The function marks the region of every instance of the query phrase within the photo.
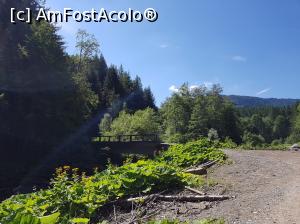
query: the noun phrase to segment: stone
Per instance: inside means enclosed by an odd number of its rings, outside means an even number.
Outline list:
[[[300,146],[297,144],[295,144],[291,146],[290,149],[293,150],[297,151],[300,150]]]

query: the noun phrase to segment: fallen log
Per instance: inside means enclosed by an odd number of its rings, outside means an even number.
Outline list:
[[[200,168],[201,167],[205,169],[208,169],[209,168],[217,163],[217,161],[210,161],[203,164],[200,164]]]
[[[226,195],[208,195],[186,196],[182,196],[166,195],[152,194],[154,195],[150,195],[141,197],[131,198],[127,199],[128,202],[144,201],[145,200],[151,199],[163,201],[171,201],[190,202],[195,202],[210,201],[208,202],[217,201],[221,201],[226,200],[231,198],[230,196]]]
[[[188,173],[198,175],[206,175],[207,173],[207,172],[206,168],[200,167],[196,168],[192,168],[184,171],[186,173]]]
[[[197,175],[206,175],[207,173],[207,169],[214,165],[215,163],[216,165],[216,161],[211,161],[204,163],[195,168],[190,168],[183,172]]]

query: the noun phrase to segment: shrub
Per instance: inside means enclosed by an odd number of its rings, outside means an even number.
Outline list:
[[[0,204],[0,222],[4,224],[14,222],[18,219],[20,214],[27,216],[39,217],[43,216],[52,215],[59,212],[61,215],[58,223],[68,223],[68,220],[76,218],[84,218],[88,219],[94,216],[96,210],[108,202],[126,196],[157,192],[168,189],[180,188],[186,185],[194,183],[204,183],[203,178],[192,175],[181,173],[178,169],[163,162],[147,160],[140,160],[140,161],[119,167],[109,166],[108,169],[102,172],[96,172],[92,177],[86,177],[84,174],[79,176],[76,170],[72,170],[68,167],[58,169],[55,177],[52,181],[52,187],[47,190],[42,190],[31,194],[14,196]]]
[[[273,140],[271,144],[273,146],[277,146],[281,144],[283,144],[283,140],[281,139],[275,139],[277,140]]]
[[[249,132],[245,132],[244,136],[243,137],[243,142],[247,145],[251,147],[253,147],[262,146],[265,142],[265,138],[264,140],[263,136],[254,134]]]
[[[211,129],[208,131],[208,135],[207,135],[209,140],[214,141],[219,141],[219,136],[217,130],[213,129]]]
[[[233,149],[237,148],[237,144],[234,142],[233,142],[231,138],[228,137],[227,136],[223,142],[219,142],[217,146],[216,144],[216,147],[226,149],[224,148],[229,149]]]
[[[226,159],[226,155],[220,150],[216,148],[221,148],[221,144],[217,142],[211,141],[204,138],[197,141],[184,144],[179,144],[171,146],[167,151],[163,152],[161,156],[157,158],[160,161],[165,161],[170,164],[177,167],[187,167],[202,163],[209,161],[223,161]]]

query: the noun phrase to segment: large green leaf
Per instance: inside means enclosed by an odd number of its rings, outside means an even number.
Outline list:
[[[60,215],[60,213],[58,212],[53,214],[52,214],[48,216],[41,217],[39,218],[41,223],[42,224],[56,224],[58,219]]]
[[[87,218],[75,218],[71,220],[72,224],[88,224],[90,220]]]
[[[12,224],[41,224],[41,223],[39,219],[39,218],[33,216],[28,214],[29,215],[25,214],[17,214],[13,221],[9,223]]]

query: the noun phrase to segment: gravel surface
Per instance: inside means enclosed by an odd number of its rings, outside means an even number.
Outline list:
[[[182,220],[195,220],[205,218],[221,218],[225,219],[226,223],[243,224],[267,224],[271,223],[286,224],[300,224],[300,152],[282,151],[241,151],[225,150],[232,163],[214,168],[209,174],[209,178],[216,179],[219,183],[210,193],[230,195],[236,197],[226,201],[215,203],[170,203],[162,202],[154,206],[159,207],[163,210],[155,218],[176,218]]]

